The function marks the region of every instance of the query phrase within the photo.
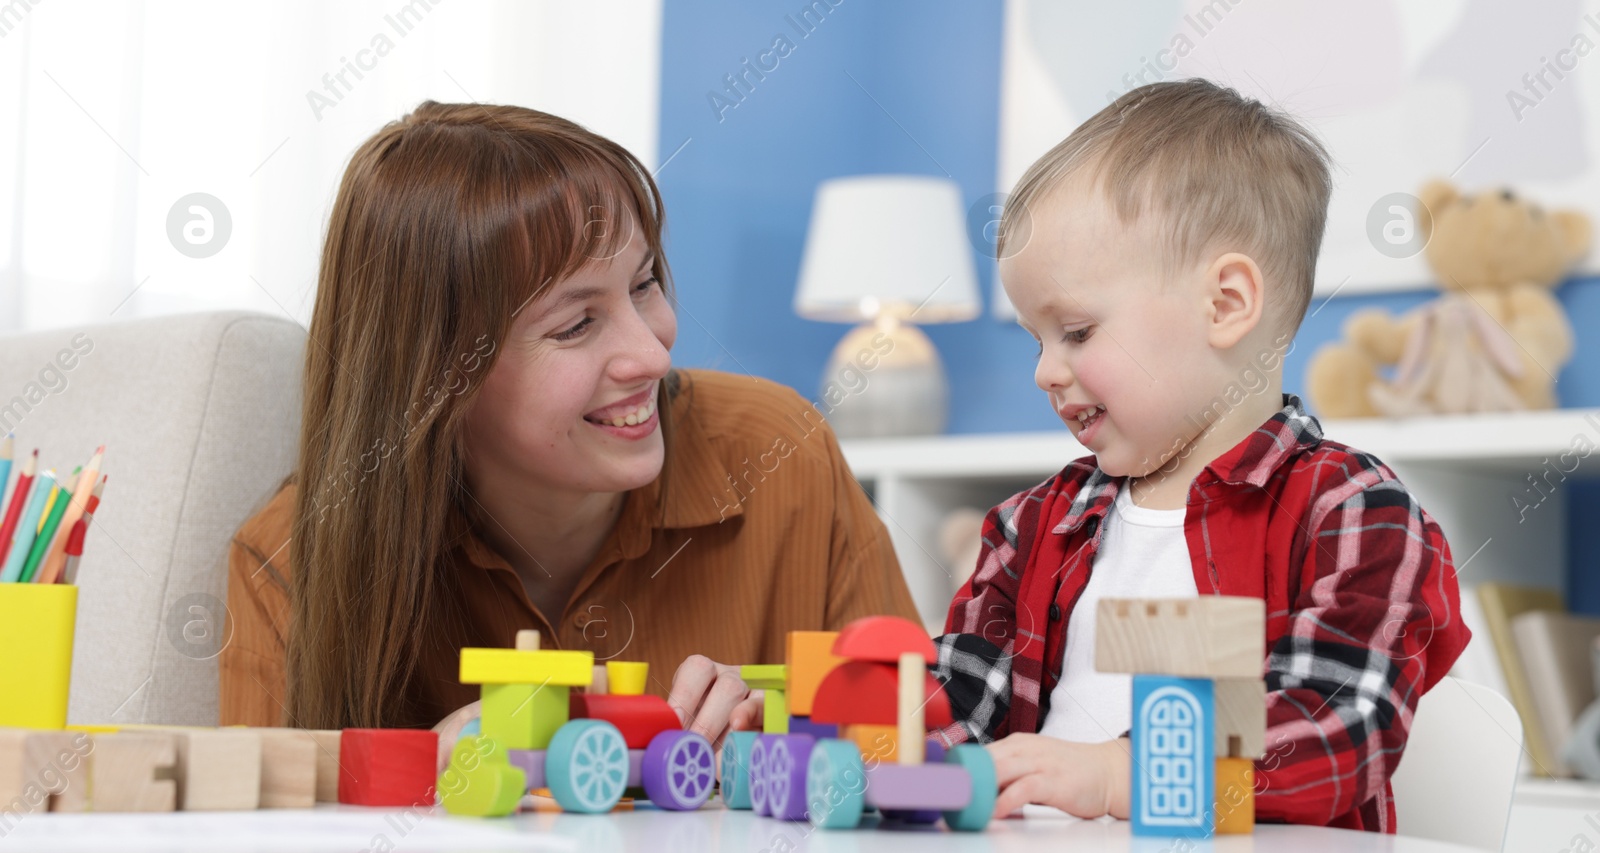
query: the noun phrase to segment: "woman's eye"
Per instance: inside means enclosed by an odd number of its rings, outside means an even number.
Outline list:
[[[634,292],[637,294],[646,292],[653,287],[659,285],[659,280],[653,276],[634,288]]]
[[[594,319],[590,317],[586,317],[568,329],[558,333],[552,337],[560,341],[565,341],[573,339],[580,335],[584,330]]]

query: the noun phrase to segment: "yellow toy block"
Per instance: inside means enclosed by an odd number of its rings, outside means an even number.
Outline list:
[[[608,684],[608,692],[615,695],[643,695],[647,683],[648,663],[640,662],[607,661],[605,665],[606,677]]]
[[[740,677],[753,689],[773,689],[786,690],[788,667],[778,663],[777,665],[745,665],[740,667]]]
[[[61,730],[66,722],[76,615],[77,587],[69,584],[0,583],[0,664],[0,727]]]
[[[1246,758],[1216,758],[1215,762],[1216,834],[1247,834],[1254,831],[1254,785],[1253,760]]]
[[[586,687],[592,683],[594,662],[592,651],[521,651],[513,649],[485,648],[462,648],[459,681],[464,684],[522,684],[564,687]]]
[[[788,671],[787,695],[790,711],[793,715],[810,716],[816,691],[826,674],[846,659],[830,652],[840,632],[834,631],[790,631],[786,639],[786,656]]]
[[[90,734],[108,734],[118,732],[122,727],[115,725],[93,724],[68,724],[64,728],[69,731],[75,731]]]

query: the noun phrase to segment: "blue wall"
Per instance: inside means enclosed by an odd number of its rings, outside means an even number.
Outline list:
[[[660,152],[663,159],[679,151],[658,173],[668,212],[668,252],[678,286],[680,337],[674,351],[675,363],[760,375],[789,385],[814,398],[827,356],[848,327],[800,319],[791,307],[814,189],[825,178],[876,171],[950,176],[971,203],[995,190],[1002,4],[841,0],[821,19],[796,27],[803,1],[665,0],[663,30]],[[946,362],[952,388],[951,433],[1064,429],[1031,379],[1036,345],[1019,327],[985,318],[973,322],[926,327]],[[1563,406],[1600,407],[1600,344],[1590,331],[1600,326],[1600,278],[1567,283],[1559,293],[1579,334],[1578,353],[1557,380]],[[1315,301],[1285,362],[1285,391],[1301,394],[1309,355],[1336,335],[1349,313],[1370,305],[1401,312],[1429,298],[1426,292]],[[1600,614],[1600,518],[1600,484],[1590,482],[1572,488],[1573,566],[1586,566],[1569,583],[1573,608]],[[994,265],[979,260],[980,291],[989,294]],[[736,102],[724,92],[729,74],[745,76]],[[781,58],[771,50],[780,35],[792,45]],[[757,75],[744,70],[746,60],[773,69]],[[711,92],[728,101],[713,104]]]

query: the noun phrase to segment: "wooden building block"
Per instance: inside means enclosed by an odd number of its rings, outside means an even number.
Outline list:
[[[316,761],[316,787],[315,792],[316,802],[338,803],[338,789],[341,770],[339,763],[341,744],[341,730],[307,730],[317,746]]]
[[[1210,679],[1135,674],[1132,680],[1132,698],[1131,831],[1133,835],[1200,838],[1211,834],[1214,799],[1214,700]]]
[[[846,659],[832,653],[832,647],[840,632],[833,631],[790,631],[786,638],[786,658],[788,669],[786,691],[791,715],[810,716],[815,693],[825,675]]]
[[[178,809],[186,811],[217,810],[255,810],[260,804],[263,752],[260,733],[251,729],[226,728],[222,729],[180,728],[159,731],[170,734],[176,749],[175,776]]]
[[[287,728],[251,728],[261,738],[260,808],[311,808],[315,806],[318,783],[317,773],[319,746],[310,731]]]
[[[1258,678],[1215,678],[1213,682],[1216,722],[1214,752],[1218,758],[1258,758],[1263,757],[1266,719],[1265,704],[1265,682]]]
[[[48,811],[82,811],[87,809],[88,756],[93,751],[90,736],[83,732],[0,729],[0,836],[4,835],[7,820],[15,820],[15,815]]]
[[[461,650],[459,681],[464,684],[523,684],[565,687],[589,686],[592,680],[594,663],[593,653],[589,651],[522,651],[511,649],[469,647]]]
[[[569,720],[571,688],[552,684],[507,684],[485,683],[481,688],[480,733],[498,740],[506,749],[546,749],[557,730]]]
[[[740,676],[751,689],[787,689],[788,666],[783,664],[767,664],[765,665],[744,665],[740,667]]]
[[[923,763],[924,755],[923,747],[926,730],[924,723],[923,690],[926,674],[926,664],[919,652],[902,652],[899,662],[898,684],[897,731],[900,745],[896,759],[899,764],[918,765]]]
[[[821,723],[866,723],[898,726],[899,664],[852,660],[836,667],[826,675],[814,698],[811,719]],[[948,697],[936,677],[929,673],[924,678],[924,703],[925,725],[940,729],[952,722]]]
[[[899,732],[897,725],[871,724],[847,724],[839,726],[839,737],[855,744],[865,761],[870,762],[875,757],[877,761],[898,763]]]
[[[514,648],[519,651],[539,651],[541,646],[541,636],[539,631],[532,629],[521,629],[516,632],[514,642]]]
[[[574,719],[599,719],[612,723],[620,732],[628,749],[645,749],[656,735],[663,731],[683,728],[677,713],[663,698],[651,695],[586,694],[573,692],[569,701],[570,716]]]
[[[1254,801],[1254,759],[1218,757],[1215,762],[1216,815],[1215,824],[1215,834],[1247,834],[1253,832],[1255,822]]]
[[[89,762],[89,809],[98,812],[171,812],[177,807],[176,762],[176,737],[170,733],[153,731],[91,735],[93,747]]]
[[[927,631],[917,623],[902,617],[890,616],[871,616],[854,620],[841,630],[831,650],[834,655],[851,660],[897,664],[902,653],[909,651],[919,652],[930,667],[937,662],[937,652]]]
[[[368,806],[430,806],[434,804],[437,769],[438,734],[432,731],[405,729],[344,729],[341,736],[339,803]]]
[[[864,790],[866,801],[880,809],[956,811],[966,807],[971,801],[973,793],[972,777],[965,768],[954,764],[937,764],[913,766],[886,761],[866,769],[867,778]]]
[[[607,661],[605,665],[607,689],[605,692],[620,695],[636,696],[644,694],[648,679],[648,663],[629,661]]]
[[[1190,598],[1164,599],[1100,599],[1096,612],[1095,667],[1098,671],[1110,673],[1158,674],[1200,678],[1236,677],[1261,678],[1264,665],[1264,601],[1255,598],[1206,595]]]

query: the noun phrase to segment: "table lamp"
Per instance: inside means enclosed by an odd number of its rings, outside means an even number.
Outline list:
[[[837,322],[861,322],[838,343],[824,371],[819,406],[840,438],[940,434],[947,424],[949,391],[943,365],[931,341],[915,324],[967,321],[981,313],[960,188],[949,179],[909,175],[865,175],[826,180],[818,186],[799,274],[794,310],[804,318]]]

